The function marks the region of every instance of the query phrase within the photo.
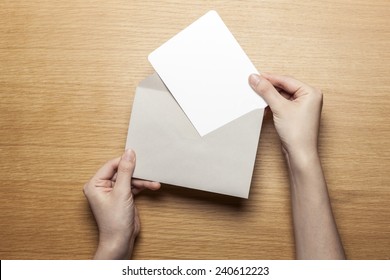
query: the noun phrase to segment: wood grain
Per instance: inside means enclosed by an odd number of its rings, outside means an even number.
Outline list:
[[[0,4],[0,180],[0,259],[79,259],[92,258],[97,242],[96,226],[82,191],[82,186],[103,162],[120,154],[123,150],[136,84],[153,71],[146,56],[158,46],[210,9],[216,9],[259,70],[292,75],[322,89],[325,95],[321,132],[320,150],[335,214],[347,255],[350,259],[390,259],[390,253],[390,112],[390,3],[386,0],[365,1],[357,0],[292,1],[288,0],[258,1],[210,1],[46,0],[14,1],[2,0]],[[280,152],[280,144],[269,115],[264,122],[249,201],[168,186],[157,193],[145,193],[136,198],[142,221],[142,231],[133,256],[137,259],[293,259],[294,251],[290,207],[290,197],[286,167]]]

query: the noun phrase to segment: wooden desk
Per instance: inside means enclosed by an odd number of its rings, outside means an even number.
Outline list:
[[[209,10],[216,9],[259,70],[292,75],[323,89],[325,96],[321,132],[320,148],[335,215],[348,257],[354,259],[390,259],[390,100],[390,2],[386,0],[368,1],[282,1],[187,1],[135,1],[32,0],[30,1],[0,1],[0,147],[0,259],[91,259],[97,243],[96,225],[82,192],[82,186],[103,162],[123,152],[135,88],[140,80],[154,72],[146,57],[155,48]],[[159,193],[145,193],[136,198],[142,221],[142,232],[136,246],[134,259],[290,259],[294,257],[288,177],[272,121],[269,116],[264,122],[249,201],[175,187],[165,186]]]

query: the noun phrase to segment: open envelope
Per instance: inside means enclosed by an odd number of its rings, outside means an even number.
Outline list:
[[[133,176],[137,178],[223,194],[244,198],[248,198],[261,128],[264,109],[256,109],[212,132],[202,137],[199,134],[156,73],[155,73],[140,83],[136,90],[129,127],[126,146],[135,150],[137,157],[136,167]]]

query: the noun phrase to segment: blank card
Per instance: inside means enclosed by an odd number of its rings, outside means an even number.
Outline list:
[[[162,45],[149,55],[149,60],[152,65],[177,102],[199,134],[203,136],[254,110],[266,107],[266,103],[252,90],[248,83],[248,76],[252,73],[259,73],[215,10],[210,11]]]

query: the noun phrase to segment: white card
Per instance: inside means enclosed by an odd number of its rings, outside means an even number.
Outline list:
[[[204,15],[158,48],[149,55],[149,61],[201,136],[211,132],[255,109],[267,107],[263,99],[256,94],[248,84],[248,78],[251,73],[259,73],[254,66],[224,23],[216,11],[210,11]]]

